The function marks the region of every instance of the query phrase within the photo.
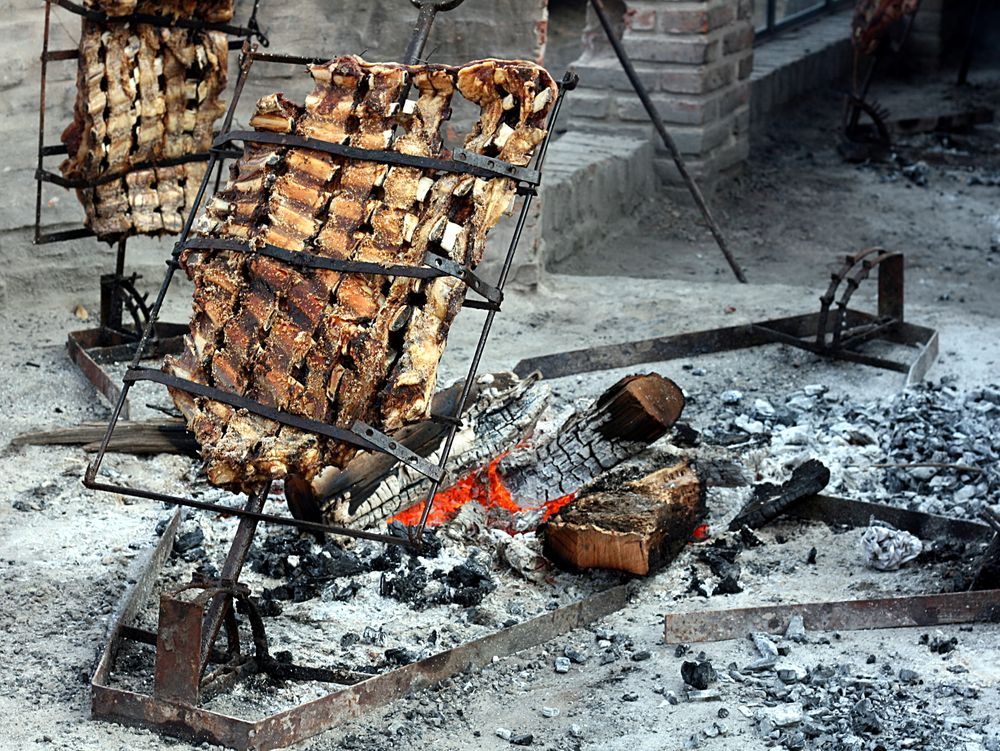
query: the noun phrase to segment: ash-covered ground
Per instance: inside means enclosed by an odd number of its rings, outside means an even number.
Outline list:
[[[560,379],[551,383],[559,409],[595,396],[628,372],[656,370],[680,383],[689,399],[682,419],[701,435],[694,449],[663,441],[645,458],[685,451],[742,466],[747,483],[784,479],[805,458],[818,458],[832,469],[829,493],[965,518],[997,502],[998,334],[993,235],[999,188],[987,181],[992,162],[968,170],[929,161],[909,178],[898,165],[848,165],[835,154],[836,114],[824,97],[802,103],[756,145],[747,176],[720,202],[718,211],[754,284],[739,286],[718,270],[717,253],[684,206],[669,203],[665,220],[648,207],[592,250],[592,259],[638,255],[659,259],[641,279],[600,264],[550,275],[540,293],[509,295],[487,351],[484,370],[508,369],[525,356],[812,311],[827,282],[826,269],[843,253],[877,242],[908,253],[908,319],[940,330],[943,355],[930,373],[931,384],[901,394],[901,376],[774,346]],[[792,634],[687,646],[662,641],[664,612],[938,591],[960,585],[966,558],[941,540],[899,571],[877,572],[863,565],[859,530],[783,520],[758,531],[759,544],[724,530],[751,490],[745,485],[709,490],[710,541],[686,549],[672,566],[638,585],[629,607],[591,626],[445,682],[303,744],[303,749],[506,749],[513,744],[548,749],[812,748],[823,749],[999,749],[1000,625]],[[140,552],[154,544],[166,510],[158,504],[87,492],[79,482],[88,457],[76,448],[7,448],[0,460],[8,485],[0,511],[0,623],[0,711],[4,749],[164,749],[190,746],[143,731],[89,721],[88,680],[109,619]],[[379,671],[583,596],[619,580],[606,574],[578,576],[547,569],[533,582],[508,562],[490,530],[473,540],[439,530],[440,556],[375,562],[385,551],[366,543],[335,551],[266,527],[246,573],[257,595],[266,590],[273,651],[289,650],[296,661]],[[3,313],[0,441],[25,431],[106,418],[109,411],[65,357],[65,332],[83,326],[71,313],[79,302],[96,311],[96,301],[53,297],[14,303]],[[236,521],[194,512],[184,523],[185,541],[165,569],[173,582],[217,566]],[[171,492],[202,491],[195,463],[185,458],[112,456],[106,465],[113,478]],[[256,682],[214,702],[229,711],[265,710],[314,695],[318,688]],[[458,377],[475,343],[482,314],[467,310],[456,324],[444,364],[444,379]],[[993,125],[974,135],[995,152],[998,132]],[[424,607],[413,602],[417,584],[440,598]],[[171,299],[167,319],[184,320],[184,299]],[[139,649],[123,664],[140,669],[150,654]],[[859,306],[872,303],[872,285],[856,295]]]

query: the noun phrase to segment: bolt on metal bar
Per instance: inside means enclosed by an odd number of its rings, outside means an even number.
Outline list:
[[[601,0],[591,0],[592,5],[609,41],[634,89],[673,160],[682,179],[690,192],[719,248],[739,282],[747,283],[744,272],[730,251],[719,227],[715,221],[701,191],[689,170],[676,144],[666,128],[656,107],[638,76],[621,42],[617,37]]]

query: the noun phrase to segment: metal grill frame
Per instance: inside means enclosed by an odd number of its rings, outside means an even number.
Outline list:
[[[389,436],[359,421],[348,428],[334,428],[338,439],[363,449],[391,455],[431,480],[428,498],[419,526],[410,530],[408,538],[262,513],[259,509],[239,508],[100,480],[99,475],[111,438],[125,407],[130,389],[137,380],[165,380],[139,367],[155,337],[158,316],[176,271],[180,268],[179,253],[194,242],[191,233],[194,221],[207,196],[212,174],[231,153],[224,145],[235,139],[232,135],[233,118],[253,65],[257,61],[301,66],[315,62],[314,58],[263,53],[247,41],[243,46],[234,93],[216,141],[219,146],[211,150],[204,178],[167,266],[167,271],[149,315],[149,320],[135,348],[106,432],[94,460],[88,465],[83,484],[91,489],[239,516],[248,521],[288,525],[312,532],[364,538],[418,549],[434,498],[446,477],[445,467],[461,422],[460,418],[470,394],[522,233],[527,221],[543,164],[565,94],[576,86],[576,75],[567,73],[559,85],[559,93],[549,115],[547,135],[536,151],[533,168],[527,171],[494,159],[489,170],[495,177],[516,180],[523,202],[495,285],[486,285],[469,269],[444,268],[433,262],[414,269],[411,275],[426,277],[448,275],[457,277],[475,292],[478,286],[486,299],[486,316],[454,414],[443,417],[448,426],[438,462],[434,465],[408,451]],[[267,408],[246,398],[225,393],[227,401],[280,422],[308,429],[297,416]],[[484,167],[462,160],[435,160],[437,168],[457,172],[483,171]],[[351,266],[360,272],[387,276],[400,275],[399,267],[364,264]],[[387,163],[398,158],[397,152],[367,151],[362,158]],[[224,393],[196,384],[172,383],[172,387],[190,390],[193,384],[211,398],[211,392]],[[304,256],[299,263],[310,265]]]

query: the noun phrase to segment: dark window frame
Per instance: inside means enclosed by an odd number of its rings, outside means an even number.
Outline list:
[[[763,3],[767,9],[763,26],[755,27],[756,40],[766,39],[780,31],[841,9],[849,5],[848,0],[817,0],[816,6],[777,20],[777,7],[779,0],[753,0],[757,3]]]

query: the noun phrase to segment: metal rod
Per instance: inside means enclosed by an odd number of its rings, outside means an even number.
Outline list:
[[[235,534],[220,575],[223,582],[234,582],[238,580],[257,529],[258,520],[251,517],[242,517]],[[206,613],[202,629],[201,658],[201,668],[203,673],[208,664],[212,648],[224,619],[231,606],[230,597],[228,593],[217,593],[213,597]],[[260,513],[267,499],[272,483],[267,481],[247,499],[245,510]]]
[[[667,130],[659,113],[638,76],[623,46],[615,33],[601,0],[590,0],[609,41],[634,89],[673,160],[681,177],[702,214],[705,221],[718,246],[739,282],[748,283],[743,271],[732,255],[699,187],[688,170],[685,162],[675,142]]]
[[[43,169],[43,158],[45,154],[44,138],[45,130],[46,85],[49,39],[50,33],[51,2],[46,0],[44,16],[43,45],[40,61],[40,81],[39,120],[37,168],[40,173]],[[38,180],[36,188],[34,243],[39,244],[40,232],[42,193],[42,184]]]
[[[972,13],[968,36],[966,42],[965,50],[960,64],[957,82],[957,85],[962,86],[967,83],[968,74],[971,66],[975,43],[977,35],[978,23],[982,9],[982,0],[976,0],[976,4]]]
[[[752,631],[783,633],[792,614],[802,615],[808,630],[863,630],[983,622],[997,622],[1000,618],[1000,589],[979,591],[826,602],[792,603],[769,606],[665,614],[664,639],[665,644],[711,642],[742,638]]]
[[[155,330],[158,317],[174,274],[179,266],[176,259],[171,258],[167,265],[167,270],[146,324],[130,364],[130,368],[137,368],[147,345]],[[108,424],[108,428],[101,442],[97,457],[88,467],[85,476],[85,483],[93,483],[127,399],[132,383],[125,382]],[[234,90],[234,94],[222,126],[222,131],[228,131],[233,119],[236,105],[239,100],[252,64],[251,45],[245,40],[240,61],[240,73]],[[203,200],[212,171],[219,156],[212,153],[194,201],[181,232],[179,242],[184,242],[188,237],[198,209]]]
[[[399,536],[372,532],[333,525],[328,525],[267,513],[258,513],[220,504],[102,482],[85,478],[84,485],[89,489],[97,490],[160,502],[167,504],[202,510],[279,525],[295,527],[309,532],[347,536],[414,547],[413,543]]]

